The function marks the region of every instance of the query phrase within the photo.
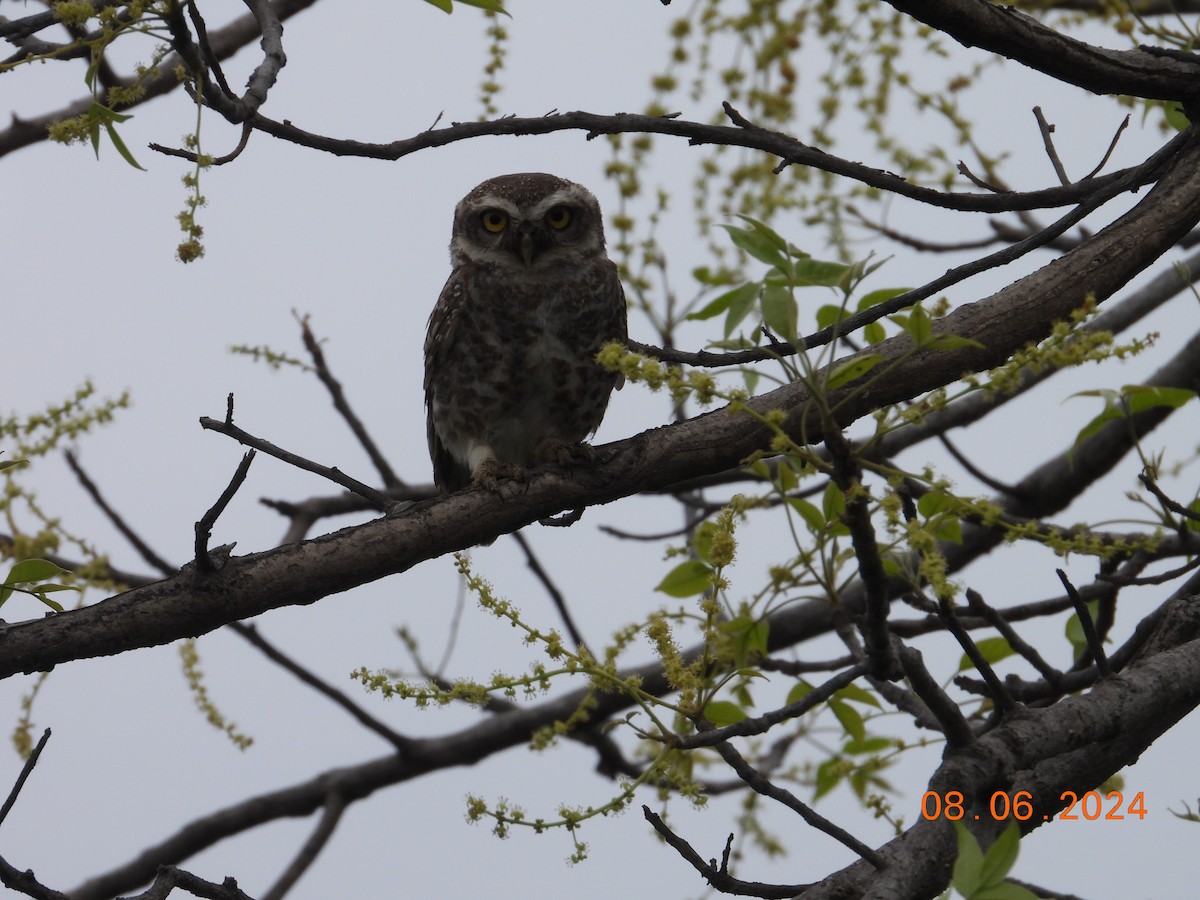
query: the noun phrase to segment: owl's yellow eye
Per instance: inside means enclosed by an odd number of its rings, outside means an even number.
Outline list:
[[[502,232],[507,227],[508,221],[508,217],[502,210],[486,210],[481,216],[481,222],[486,231],[495,234]]]
[[[564,206],[555,206],[549,210],[545,218],[546,221],[553,230],[564,230],[571,222],[571,212],[569,208]]]

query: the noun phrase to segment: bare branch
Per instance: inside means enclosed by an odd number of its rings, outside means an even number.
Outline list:
[[[1055,126],[1047,121],[1040,106],[1034,106],[1033,111],[1037,121],[1042,138],[1044,148],[1049,159],[1061,184],[1065,186],[1072,182],[1067,174],[1055,147],[1051,135],[1055,130]]]
[[[410,740],[370,714],[343,692],[335,688],[289,657],[264,638],[255,626],[235,621],[229,627],[275,663],[343,709],[367,729],[377,734],[402,753],[410,746]]]
[[[209,573],[217,570],[208,549],[208,542],[211,537],[212,528],[219,517],[244,482],[255,455],[255,451],[251,450],[245,453],[229,483],[212,507],[195,524],[195,562],[199,571]]]
[[[222,422],[206,417],[201,417],[199,421],[202,427],[230,437],[242,444],[263,452],[296,467],[322,476],[365,498],[379,510],[386,511],[394,507],[394,502],[385,494],[343,473],[335,467],[327,467],[285,450],[269,442],[248,433],[233,424],[229,418]]]
[[[321,817],[315,829],[297,855],[275,884],[262,896],[261,900],[282,900],[290,889],[299,881],[305,871],[309,868],[331,837],[346,808],[346,801],[338,794],[333,792],[325,803]]]
[[[701,874],[711,886],[726,894],[766,898],[791,898],[802,894],[811,886],[807,884],[787,885],[772,885],[739,880],[729,875],[727,867],[727,855],[719,868],[715,859],[707,862],[684,840],[674,833],[657,814],[643,804],[643,815],[661,837]]]
[[[810,826],[830,836],[850,849],[863,859],[877,868],[884,867],[884,861],[874,850],[864,844],[848,832],[819,814],[788,791],[773,784],[754,769],[729,742],[721,742],[714,748],[745,783],[758,793],[775,800],[795,812]]]
[[[525,554],[527,566],[542,584],[549,595],[563,622],[573,643],[577,647],[582,648],[586,646],[585,642],[570,613],[564,596],[557,586],[544,569],[528,541],[521,532],[517,531],[512,535]]]
[[[107,502],[95,484],[82,467],[74,453],[68,450],[64,454],[64,458],[76,477],[92,499],[113,525],[137,551],[144,561],[162,575],[167,576],[177,571],[177,567],[173,566],[156,553],[124,520]]]
[[[1102,677],[1109,677],[1112,672],[1090,612],[1076,589],[1062,569],[1056,569],[1056,573],[1066,589],[1072,601],[1091,654]]]
[[[371,460],[380,476],[386,489],[400,489],[404,487],[404,483],[396,474],[346,399],[341,383],[334,377],[326,361],[319,342],[312,333],[307,316],[298,317],[302,332],[303,342],[312,360],[316,374],[327,389],[333,402],[334,406]]]
[[[25,760],[23,767],[0,810],[0,824],[4,821],[14,805],[26,781],[35,767],[42,752],[51,735],[51,728],[46,728],[38,742]]]

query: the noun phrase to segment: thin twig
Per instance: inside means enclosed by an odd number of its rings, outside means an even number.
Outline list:
[[[1158,585],[1170,582],[1200,567],[1200,555],[1182,565],[1153,576],[1135,577],[1110,574],[1098,574],[1097,579],[1119,586],[1147,586]]]
[[[333,792],[327,799],[317,826],[284,872],[272,887],[262,895],[261,900],[281,900],[298,881],[315,860],[330,839],[346,808],[345,798],[338,792]]]
[[[715,859],[706,862],[691,846],[688,842],[674,833],[657,814],[643,804],[643,815],[660,836],[705,878],[710,885],[725,894],[765,898],[769,900],[785,900],[801,894],[813,885],[809,884],[775,885],[743,881],[728,874],[726,859],[719,868]]]
[[[319,475],[344,487],[367,500],[379,510],[386,511],[391,508],[394,502],[385,494],[343,473],[335,467],[327,467],[285,450],[263,439],[257,437],[232,424],[228,419],[224,422],[201,416],[199,422],[203,428],[217,432],[296,467]]]
[[[795,812],[810,826],[828,835],[848,848],[877,869],[884,868],[884,860],[874,849],[866,845],[847,831],[819,814],[789,791],[774,784],[754,769],[729,742],[721,742],[715,748],[725,761],[748,786],[757,793],[775,800]]]
[[[168,576],[177,571],[177,567],[172,566],[154,551],[124,520],[106,501],[97,487],[84,470],[73,452],[68,450],[64,454],[65,460],[85,490],[111,523],[137,551],[144,561],[163,575]]]
[[[1153,478],[1144,471],[1137,476],[1141,482],[1159,501],[1168,510],[1175,513],[1192,522],[1200,522],[1200,513],[1183,505],[1172,499],[1164,493]]]
[[[46,728],[38,742],[32,750],[7,797],[4,803],[0,808],[0,824],[3,822],[13,807],[26,781],[37,763],[41,753],[51,735],[51,728]]]
[[[1100,172],[1107,163],[1113,153],[1122,133],[1128,126],[1130,122],[1130,115],[1127,114],[1118,127],[1103,157],[1096,167],[1085,176],[1082,180],[1086,180],[1095,177]]]
[[[567,606],[565,597],[542,566],[527,540],[518,530],[511,535],[517,542],[525,554],[527,566],[535,575],[546,590],[560,615],[574,645],[581,648],[585,646],[581,633],[575,624]]]
[[[857,663],[807,693],[798,701],[754,718],[748,718],[727,726],[696,732],[692,734],[672,739],[671,746],[680,749],[691,749],[714,746],[731,738],[765,733],[782,721],[799,717],[821,703],[826,701],[840,690],[868,672],[865,663]]]
[[[50,888],[39,882],[31,870],[20,871],[0,856],[0,883],[8,887],[36,900],[71,900],[68,894]]]
[[[1086,604],[1080,596],[1078,591],[1061,568],[1055,570],[1072,601],[1091,654],[1102,677],[1108,677],[1112,672],[1096,628]]]
[[[900,677],[901,667],[894,654],[888,630],[888,616],[890,605],[888,582],[869,510],[869,495],[862,481],[862,472],[848,441],[837,426],[827,429],[825,444],[834,463],[833,478],[845,498],[844,520],[850,531],[852,544],[865,594],[865,614],[862,630],[871,675],[882,680],[895,680]]]
[[[400,752],[405,752],[411,745],[411,741],[368,713],[345,694],[290,658],[262,636],[255,626],[242,623],[232,623],[229,627],[275,663],[343,709],[362,725],[380,736]]]
[[[1072,183],[1058,155],[1051,136],[1055,130],[1055,126],[1047,121],[1040,106],[1035,106],[1033,110],[1042,136],[1044,147],[1059,180],[1062,185],[1066,186]]]
[[[955,444],[944,434],[938,434],[938,439],[949,453],[974,477],[982,483],[998,493],[1018,499],[1028,499],[1025,494],[1012,486],[993,478],[973,464],[971,460],[957,448]]]
[[[250,466],[255,456],[255,450],[250,450],[245,453],[229,483],[212,507],[195,524],[195,541],[194,548],[196,565],[200,571],[207,572],[215,571],[215,566],[208,549],[208,543],[211,537],[212,529],[216,521],[245,481]]]
[[[924,703],[939,724],[950,748],[967,747],[975,741],[975,736],[957,704],[947,695],[925,667],[921,653],[914,648],[902,645],[897,639],[899,658],[913,691]]]
[[[980,593],[969,587],[965,593],[970,607],[991,625],[998,630],[1013,650],[1030,663],[1046,680],[1052,686],[1056,686],[1061,680],[1063,673],[1046,662],[1037,649],[1023,640],[1000,613],[988,605]]]
[[[326,361],[319,342],[310,329],[308,316],[298,317],[302,332],[303,342],[313,362],[316,375],[328,390],[335,408],[349,427],[377,470],[386,489],[403,488],[405,484],[396,474],[346,399],[342,385],[333,375]]]
[[[987,685],[996,708],[1003,713],[1009,712],[1016,707],[1016,703],[1008,692],[990,664],[958,620],[955,610],[946,597],[938,597],[938,613],[945,626],[962,648]]]

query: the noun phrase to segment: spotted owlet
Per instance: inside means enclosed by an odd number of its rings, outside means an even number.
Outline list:
[[[627,339],[626,304],[616,265],[607,258],[600,210],[596,198],[584,187],[545,173],[503,175],[484,182],[468,193],[456,206],[450,248],[452,271],[431,314],[425,343],[427,431],[436,485],[446,493],[474,483],[493,485],[498,477],[518,475],[524,467],[550,462],[563,463],[584,453],[583,441],[599,426],[618,376],[603,369],[594,358],[605,342]]]

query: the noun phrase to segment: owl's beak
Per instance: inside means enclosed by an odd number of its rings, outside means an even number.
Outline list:
[[[531,265],[533,260],[535,249],[534,239],[531,231],[523,231],[520,235],[520,241],[519,246],[522,259],[527,267]]]

